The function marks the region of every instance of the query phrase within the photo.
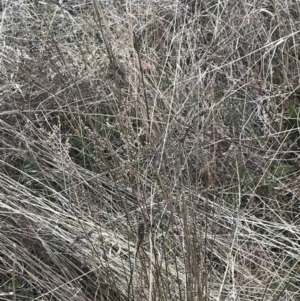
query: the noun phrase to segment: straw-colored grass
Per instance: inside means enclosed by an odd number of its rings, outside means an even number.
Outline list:
[[[121,1],[77,0],[54,1],[3,0],[1,4],[0,91],[0,300],[7,300],[219,300],[299,300],[299,213],[299,72],[300,10],[297,1],[253,1],[125,0]]]

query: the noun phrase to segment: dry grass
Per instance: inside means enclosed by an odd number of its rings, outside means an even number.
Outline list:
[[[58,1],[3,0],[1,5],[0,102],[0,205],[0,300],[9,300],[300,300],[299,253],[300,217],[299,186],[299,54],[300,8],[297,1],[214,1],[180,0],[150,1],[126,0],[122,1],[72,0]]]

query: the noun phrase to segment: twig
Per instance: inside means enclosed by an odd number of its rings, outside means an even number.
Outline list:
[[[12,277],[12,281],[13,297],[14,295],[13,299],[14,301],[18,300],[16,298],[16,284],[15,286],[16,278],[16,245],[14,242],[13,246],[14,248],[14,252],[12,258],[13,256],[13,266]]]
[[[140,247],[143,241],[144,237],[145,230],[145,226],[144,222],[140,222],[138,228],[138,236],[136,250],[135,257],[135,261],[137,256],[137,255]]]
[[[110,63],[113,69],[114,77],[116,84],[118,88],[117,90],[118,96],[118,100],[121,101],[121,96],[119,82],[117,79],[116,73],[118,69],[116,61],[116,59],[113,53],[112,48],[104,33],[104,30],[101,22],[101,18],[99,10],[95,0],[93,0],[93,2],[96,14],[98,26],[107,51]]]
[[[134,265],[132,269],[131,268],[130,279],[128,285],[128,296],[129,298],[132,283],[133,275],[134,269],[135,271],[136,261],[137,255],[140,247],[143,241],[144,237],[145,229],[145,225],[143,221],[139,223],[137,234],[137,241],[135,254],[134,259]]]
[[[147,120],[148,125],[148,129],[149,135],[151,131],[150,128],[150,118],[149,107],[147,97],[146,88],[143,74],[143,70],[141,62],[140,54],[141,42],[134,32],[133,34],[134,36],[134,48],[137,53],[138,57],[140,71],[143,88],[145,102],[146,108],[147,117],[148,121]],[[149,136],[148,138],[150,138]]]

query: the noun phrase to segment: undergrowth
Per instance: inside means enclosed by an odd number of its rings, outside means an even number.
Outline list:
[[[0,300],[299,300],[299,155],[299,9],[297,1],[204,1],[190,0],[140,1],[136,0],[110,1],[49,0],[45,1],[3,0],[1,4],[0,99],[0,260]]]

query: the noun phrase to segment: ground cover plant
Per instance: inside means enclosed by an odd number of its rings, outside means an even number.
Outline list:
[[[0,84],[0,300],[11,300],[295,300],[300,299],[299,248],[300,223],[299,178],[299,75],[300,7],[297,1],[134,0],[1,0]]]

